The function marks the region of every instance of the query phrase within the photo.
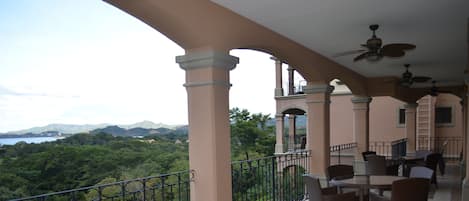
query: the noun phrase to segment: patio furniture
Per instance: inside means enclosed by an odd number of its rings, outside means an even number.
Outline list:
[[[344,165],[341,164],[337,165],[333,165],[328,167],[326,173],[327,181],[329,186],[329,182],[333,179],[341,179],[352,178],[354,175],[354,171],[353,166],[349,165]]]
[[[425,166],[433,170],[433,175],[431,181],[432,184],[435,184],[435,187],[438,188],[436,172],[437,170],[437,166],[440,161],[441,159],[442,161],[442,157],[440,153],[432,153],[427,156],[425,162]]]
[[[376,152],[374,151],[364,151],[366,152],[362,152],[362,154],[364,161],[365,161],[369,160],[366,158],[371,155],[376,155]]]
[[[366,157],[368,160],[366,166],[366,174],[369,175],[386,175],[386,161],[385,156],[374,155],[370,155]]]
[[[408,178],[410,179],[406,179],[395,181],[393,182],[392,187],[391,197],[391,201],[427,201],[428,199],[429,185],[429,181],[428,179],[420,178]]]
[[[418,156],[404,156],[400,158],[400,161],[403,169],[403,176],[409,177],[410,171],[413,167],[424,166],[424,157]]]
[[[395,176],[387,175],[355,175],[353,178],[341,180],[336,180],[334,179],[330,182],[336,185],[342,187],[358,188],[359,189],[358,194],[359,192],[360,201],[364,201],[369,189],[376,189],[380,190],[385,189],[390,189],[392,186],[393,182],[399,180],[406,179],[406,177]]]
[[[424,178],[429,180],[430,181],[432,179],[434,171],[431,169],[426,167],[420,166],[416,166],[411,168],[409,177],[412,178]]]
[[[303,176],[304,180],[304,183],[306,187],[306,195],[304,200],[315,201],[357,201],[358,197],[356,197],[354,192],[352,192],[341,194],[337,194],[337,188],[333,187],[321,188],[320,184],[319,179],[308,174],[304,174]]]
[[[417,150],[415,154],[416,157],[419,158],[423,158],[425,160],[428,155],[432,153],[432,151],[428,150]]]

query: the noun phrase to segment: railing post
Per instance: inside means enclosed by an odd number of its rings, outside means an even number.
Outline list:
[[[181,173],[178,173],[177,177],[178,177],[177,181],[178,179],[178,200],[180,201],[181,199]]]
[[[121,184],[121,188],[122,200],[125,200],[126,193],[124,192],[126,191],[125,184],[126,186],[125,182],[122,182]]]
[[[143,200],[144,201],[146,201],[146,179],[143,179],[142,182],[143,194],[142,192]]]
[[[98,201],[101,201],[102,199],[102,187],[98,187]]]
[[[338,154],[338,164],[341,164],[341,150],[339,147]]]
[[[276,159],[275,157],[272,157],[271,171],[272,177],[272,189],[273,201],[277,200],[276,199],[276,181],[275,177],[276,173],[276,169],[275,165]]]
[[[161,192],[162,196],[162,201],[163,201],[167,200],[165,198],[165,179],[166,179],[164,175],[163,177],[161,177],[162,193]]]

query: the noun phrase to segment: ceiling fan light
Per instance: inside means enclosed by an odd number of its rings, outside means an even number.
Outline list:
[[[374,51],[379,49],[382,45],[382,41],[381,39],[376,37],[376,36],[371,37],[373,38],[368,39],[366,44],[369,49]]]
[[[368,54],[366,58],[368,60],[366,61],[374,62],[378,61],[382,58],[379,54],[375,53],[372,53]]]

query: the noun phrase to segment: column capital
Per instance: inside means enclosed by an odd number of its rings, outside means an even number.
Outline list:
[[[404,109],[408,110],[409,109],[416,109],[418,105],[417,103],[408,103],[404,104]]]
[[[296,119],[296,115],[292,114],[289,114],[288,119]]]
[[[177,56],[176,61],[180,66],[181,68],[187,71],[196,69],[213,67],[214,68],[223,68],[229,70],[234,69],[239,62],[239,58],[235,57],[223,52],[211,51],[202,51],[200,52],[186,53],[185,55]]]
[[[285,115],[281,113],[277,114],[276,113],[275,118],[283,118]]]
[[[351,102],[354,103],[370,103],[372,99],[371,97],[365,96],[354,96],[351,98]]]
[[[274,56],[273,56],[269,58],[273,60],[277,63],[281,63],[281,60]]]
[[[320,84],[322,85],[308,85],[304,86],[303,90],[305,94],[325,93],[330,94],[334,90],[334,86],[329,85],[325,84]]]

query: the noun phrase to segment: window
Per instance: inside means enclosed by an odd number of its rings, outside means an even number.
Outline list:
[[[452,107],[446,106],[439,106],[435,108],[435,124],[440,125],[450,125],[453,123],[452,120]]]
[[[403,108],[399,108],[398,115],[398,126],[401,127],[405,126],[405,109]]]

